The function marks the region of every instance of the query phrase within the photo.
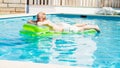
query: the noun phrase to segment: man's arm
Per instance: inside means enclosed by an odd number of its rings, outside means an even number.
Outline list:
[[[37,25],[36,21],[30,20],[26,23]]]

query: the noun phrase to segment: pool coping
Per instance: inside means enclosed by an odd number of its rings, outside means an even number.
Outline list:
[[[107,17],[120,17],[120,15],[104,15],[92,14],[87,14],[75,13],[70,13],[72,12],[68,13],[61,13],[57,12],[59,13],[55,12],[57,13],[53,12],[55,13],[45,13],[48,14],[69,14],[80,15],[93,16],[99,16],[104,17],[102,16]],[[11,18],[18,17],[22,17],[25,16],[23,17],[31,16],[35,16],[37,14],[28,14],[25,13],[21,14],[15,14],[3,15],[0,16],[0,19]]]
[[[12,14],[4,15],[0,15],[0,19],[3,18],[12,18],[17,17],[30,16],[34,16],[38,13],[34,14],[36,13],[21,13],[19,14]],[[48,14],[59,14],[57,13],[45,13]]]
[[[80,15],[92,16],[98,16],[111,17],[120,17],[120,15],[104,15],[92,14],[81,14],[80,12],[79,16]],[[72,14],[77,15],[79,14],[77,13],[60,13],[63,14]]]
[[[14,61],[4,60],[0,60],[0,68],[42,68],[40,67],[45,68],[87,68],[85,67],[81,67],[71,66],[67,66],[54,64],[48,64],[38,63],[28,62]]]

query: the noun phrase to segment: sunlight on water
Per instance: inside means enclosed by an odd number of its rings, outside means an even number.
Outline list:
[[[56,15],[52,14],[54,15],[48,15],[47,18],[53,22],[56,23],[67,23],[73,25],[71,24],[78,23],[82,23],[95,24],[99,26],[101,30],[100,34],[98,35],[89,35],[70,34],[62,35],[47,37],[30,37],[22,36],[19,31],[22,29],[23,24],[32,19],[36,19],[36,17],[26,17],[7,19],[0,19],[0,59],[3,60],[26,61],[25,62],[45,63],[54,64],[68,65],[73,66],[84,66],[90,68],[119,68],[120,50],[119,46],[120,42],[120,31],[119,33],[120,27],[120,20],[114,20],[100,19],[94,17],[86,18],[80,18],[80,16],[78,15],[68,15],[60,14]]]

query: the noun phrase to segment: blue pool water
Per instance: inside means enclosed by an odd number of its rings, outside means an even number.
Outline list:
[[[53,14],[51,15],[47,15],[47,18],[51,20],[52,22],[57,23],[62,22],[71,24],[78,23],[84,23],[97,24],[100,28],[101,31],[99,35],[95,36],[90,36],[74,34],[63,35],[48,37],[37,37],[39,38],[33,37],[27,37],[20,35],[20,32],[19,32],[22,28],[23,24],[27,22],[27,20],[34,19],[36,19],[37,18],[32,16],[28,17],[11,18],[5,19],[0,19],[0,60],[9,60],[16,61],[33,62],[37,63],[56,64],[74,66],[80,66],[78,67],[84,66],[90,68],[120,68],[120,24],[120,17],[114,17],[94,16],[83,16],[79,15],[63,14]]]

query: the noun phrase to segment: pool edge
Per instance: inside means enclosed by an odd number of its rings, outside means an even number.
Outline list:
[[[56,12],[52,13],[45,13],[48,14],[69,14],[80,15],[93,16],[98,16],[111,17],[120,17],[120,15],[104,15],[92,14],[87,14],[75,13],[70,13],[72,12],[66,13],[59,12]],[[0,19],[9,18],[19,17],[23,17],[24,15],[24,17],[29,16],[34,16],[38,13],[34,14],[35,13],[31,14],[28,14],[24,13],[22,14],[15,14],[3,15],[0,16]]]
[[[0,68],[41,68],[39,67],[46,68],[87,68],[85,67],[78,67],[70,66],[66,66],[54,64],[45,64],[39,63],[27,62],[13,61],[4,60],[0,60],[0,65],[1,63]]]

